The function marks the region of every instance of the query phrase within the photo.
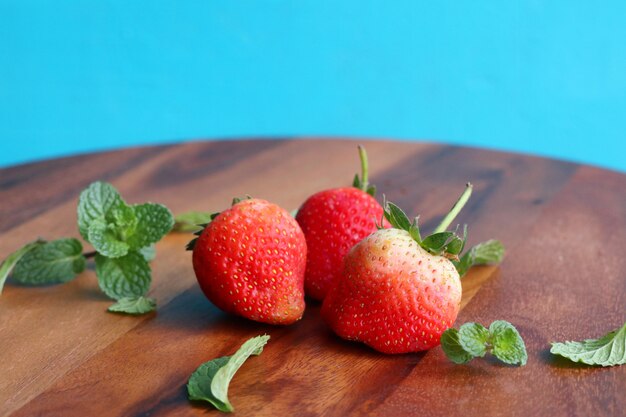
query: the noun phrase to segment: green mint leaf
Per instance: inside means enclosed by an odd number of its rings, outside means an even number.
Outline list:
[[[501,320],[496,320],[490,326],[489,331],[491,334],[492,354],[502,361],[508,364],[524,366],[527,362],[527,353],[525,344],[518,331],[511,323]]]
[[[135,233],[135,229],[137,228],[138,219],[134,208],[124,203],[123,203],[109,212],[105,218],[106,223],[114,229],[121,240],[126,241],[128,237]]]
[[[493,264],[497,264],[501,262],[504,256],[505,249],[502,243],[496,240],[488,240],[473,247],[462,256],[460,260],[454,263],[460,276],[464,276],[471,267],[475,265]]]
[[[411,227],[411,223],[408,217],[405,212],[396,205],[388,201],[385,205],[384,216],[389,222],[392,226],[398,229],[409,231]]]
[[[176,216],[174,225],[172,231],[179,232],[194,232],[198,230],[202,229],[202,224],[206,224],[212,221],[212,215],[215,213],[206,212],[190,211]],[[295,218],[295,214],[291,213]]]
[[[22,284],[33,285],[42,285],[67,282],[72,279],[78,274],[84,271],[86,262],[85,258],[82,254],[83,247],[79,240],[72,238],[64,238],[40,244],[29,251],[21,258],[15,267],[12,274],[12,278],[16,281]]]
[[[473,357],[482,357],[488,352],[492,353],[498,359],[508,364],[524,366],[527,362],[527,354],[524,342],[520,335],[514,326],[506,321],[499,320],[493,322],[488,329],[477,323],[464,323],[458,331],[452,328],[445,331],[442,335],[441,342],[443,350],[451,361],[458,364],[469,362]]]
[[[174,224],[174,219],[172,214],[168,208],[160,204],[148,203],[131,206],[136,220],[136,224],[132,232],[127,235],[126,241],[131,249],[139,249],[157,242],[171,230]]]
[[[503,245],[500,241],[494,240],[489,240],[473,247],[471,250],[473,252],[474,261],[474,265],[497,263],[501,262],[504,256],[505,250]]]
[[[137,297],[126,297],[121,299],[116,303],[110,306],[108,309],[109,312],[130,314],[135,315],[139,315],[154,311],[156,308],[156,302],[153,298],[149,298],[141,296]]]
[[[140,249],[139,252],[144,258],[147,262],[151,262],[156,256],[156,249],[154,245],[150,245]]]
[[[487,351],[487,345],[490,339],[490,331],[478,323],[469,322],[462,325],[459,329],[459,342],[464,351],[465,351],[474,357],[483,357]]]
[[[99,181],[91,184],[80,194],[77,212],[78,216],[78,225],[80,234],[84,239],[89,241],[88,234],[89,227],[94,220],[98,219],[106,223],[106,217],[112,210],[125,204],[118,192],[111,184]]]
[[[459,331],[453,328],[449,328],[441,335],[441,345],[444,352],[451,361],[457,364],[463,364],[468,362],[474,358],[474,356],[466,351],[461,345],[459,339]]]
[[[28,243],[9,255],[5,260],[0,263],[0,294],[9,275],[15,266],[22,257],[32,250],[44,243],[44,242],[39,240],[34,242]]]
[[[218,358],[203,364],[192,374],[187,385],[189,400],[205,401],[209,402],[219,410],[225,412],[232,412],[234,409],[228,398],[228,390],[229,384],[236,372],[251,355],[259,355],[262,351],[270,336],[265,335],[252,338],[245,342],[234,355]]]
[[[563,343],[557,342],[552,343],[550,351],[553,354],[562,356],[574,362],[578,362],[590,365],[596,365],[605,367],[626,364],[626,322],[622,327],[613,331],[598,339],[588,339],[581,342],[573,341],[567,341]]]
[[[129,250],[129,245],[119,238],[119,234],[114,225],[110,224],[106,224],[103,220],[97,219],[93,220],[88,229],[88,240],[100,254],[112,258],[116,258],[121,257],[127,254]]]
[[[211,383],[218,370],[226,365],[231,356],[224,356],[210,361],[203,364],[192,374],[187,384],[188,396],[189,399],[195,401],[205,401],[211,403],[214,407],[223,412],[232,412],[233,408],[231,404],[227,404],[215,397],[211,390]]]
[[[120,300],[123,298],[144,296],[149,288],[151,281],[151,273],[149,265],[141,253],[134,251],[130,251],[127,255],[117,258],[111,258],[98,254],[95,259],[96,265],[96,273],[100,287],[106,295],[115,300]]]

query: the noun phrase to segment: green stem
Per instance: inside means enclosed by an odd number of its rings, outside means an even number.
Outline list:
[[[436,227],[433,233],[439,233],[445,231],[449,226],[467,202],[471,195],[473,187],[471,183],[467,183],[466,188],[455,204],[453,206],[449,212],[443,219],[440,224]]]
[[[365,149],[362,145],[358,145],[359,157],[360,157],[361,165],[362,176],[361,183],[361,190],[367,192],[368,186],[368,161],[367,154]]]

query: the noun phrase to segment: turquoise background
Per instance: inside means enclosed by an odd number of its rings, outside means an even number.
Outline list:
[[[527,152],[591,163],[626,171],[626,1],[585,2],[573,1],[235,1],[133,1],[129,0],[67,1],[0,0],[0,165],[100,149],[201,138],[282,135],[342,135],[431,140]]]

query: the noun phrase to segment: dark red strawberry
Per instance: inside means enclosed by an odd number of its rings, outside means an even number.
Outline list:
[[[325,296],[331,283],[340,277],[343,266],[343,260],[350,248],[365,237],[377,230],[376,223],[381,221],[383,214],[382,206],[374,199],[375,187],[368,184],[368,175],[367,156],[364,148],[359,145],[359,151],[362,167],[362,178],[356,175],[352,187],[335,188],[319,192],[308,198],[299,209],[296,218],[306,237],[308,252],[305,280],[305,291],[307,295],[315,299],[322,300]]]
[[[303,287],[307,248],[304,236],[296,221],[288,212],[276,205],[260,199],[247,199],[239,202],[216,216],[201,232],[198,239],[190,245],[193,249],[193,266],[200,286],[209,300],[224,311],[261,322],[273,324],[291,324],[301,318],[305,307]]]
[[[498,262],[502,259],[503,247],[498,241],[490,241],[475,247],[459,259],[465,243],[465,239],[445,230],[470,195],[471,187],[468,183],[468,188],[451,212],[433,234],[422,239],[415,219],[412,223],[399,208],[391,203],[386,203],[385,216],[395,228],[378,230],[354,246],[346,257],[342,278],[334,283],[323,302],[322,313],[325,320],[336,333],[343,338],[363,342],[381,352],[389,354],[415,352],[429,349],[439,344],[442,333],[453,324],[459,311],[462,292],[460,277],[472,264]]]

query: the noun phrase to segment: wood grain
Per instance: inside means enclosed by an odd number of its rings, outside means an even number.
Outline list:
[[[463,308],[458,322],[508,319],[519,328],[529,348],[529,365],[514,369],[486,359],[458,367],[447,361],[439,348],[418,355],[384,356],[356,343],[345,342],[332,335],[319,318],[319,305],[309,300],[303,321],[288,327],[271,327],[228,316],[211,306],[196,285],[188,254],[182,250],[189,236],[174,233],[159,243],[151,294],[159,300],[158,313],[141,317],[127,317],[104,313],[110,302],[100,293],[91,270],[65,285],[42,288],[25,288],[7,284],[0,300],[0,415],[29,416],[206,415],[207,407],[187,402],[184,386],[191,372],[204,361],[233,352],[246,338],[267,332],[272,338],[262,355],[247,362],[231,383],[231,399],[238,415],[382,415],[623,415],[626,404],[626,368],[597,369],[577,366],[553,359],[548,353],[549,341],[599,336],[625,321],[626,265],[620,250],[626,245],[626,176],[614,172],[528,156],[430,144],[368,141],[373,180],[388,198],[420,217],[426,228],[435,225],[468,180],[475,184],[475,194],[458,220],[470,224],[470,243],[498,236],[509,250],[503,266],[474,268],[464,280]],[[79,191],[93,179],[110,180],[130,202],[159,201],[176,211],[224,209],[233,196],[252,194],[294,209],[314,191],[349,183],[357,167],[355,141],[301,139],[186,143],[174,146],[131,149],[44,162],[0,170],[0,252],[2,256],[36,237],[77,236],[75,208]]]

